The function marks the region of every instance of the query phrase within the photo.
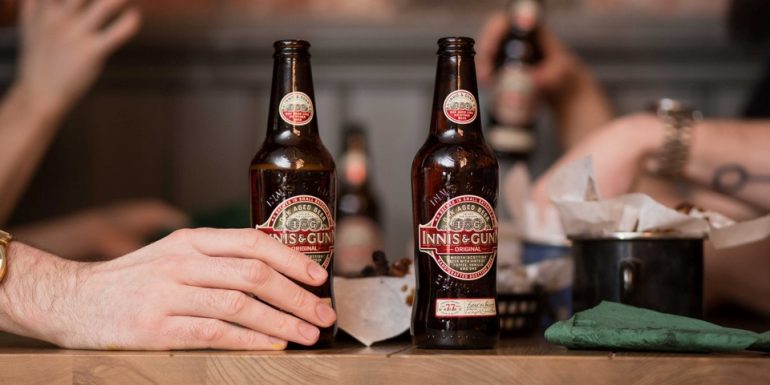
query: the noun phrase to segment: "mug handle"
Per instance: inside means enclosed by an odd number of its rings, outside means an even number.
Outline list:
[[[621,261],[619,270],[620,278],[619,282],[620,286],[620,302],[626,304],[633,304],[637,296],[636,293],[638,286],[638,281],[640,278],[640,263],[634,258]]]

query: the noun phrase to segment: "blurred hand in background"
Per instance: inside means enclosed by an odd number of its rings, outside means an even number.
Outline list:
[[[535,83],[540,91],[547,94],[554,93],[558,94],[561,88],[567,86],[578,73],[586,70],[578,57],[558,39],[545,25],[538,34],[538,41],[543,51],[544,60],[538,65],[531,68],[530,72]],[[510,26],[507,15],[503,13],[498,13],[489,18],[481,31],[476,48],[478,57],[476,61],[478,81],[488,86],[494,80],[495,72],[495,58],[502,42],[509,30]]]
[[[543,53],[543,60],[537,65],[529,67],[529,71],[540,95],[554,113],[562,143],[567,147],[571,147],[590,132],[611,120],[614,114],[606,95],[592,74],[579,57],[563,44],[545,24],[537,33],[539,43]],[[491,16],[482,28],[477,45],[477,74],[480,84],[490,86],[495,80],[495,59],[501,43],[510,29],[508,17],[502,12]]]
[[[122,202],[111,205],[89,209],[66,216],[18,227],[12,230],[16,238],[24,240],[38,248],[51,251],[62,257],[78,260],[107,260],[126,254],[143,246],[150,240],[155,239],[161,234],[189,225],[189,219],[186,214],[160,201],[144,200],[142,201]]]
[[[17,84],[31,94],[31,99],[45,108],[64,112],[88,90],[100,73],[107,58],[139,30],[141,18],[138,10],[127,6],[128,0],[26,0],[22,2],[21,17],[22,47]]]

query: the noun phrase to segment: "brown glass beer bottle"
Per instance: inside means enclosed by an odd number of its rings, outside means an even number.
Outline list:
[[[496,286],[497,221],[495,215],[498,187],[498,165],[495,155],[484,139],[479,115],[478,96],[474,58],[473,39],[464,37],[448,37],[439,40],[438,62],[430,131],[427,140],[415,157],[411,170],[412,182],[416,272],[417,278],[415,301],[413,307],[411,331],[414,343],[419,347],[434,348],[490,348],[496,345],[499,329],[496,305]]]
[[[507,162],[526,161],[536,145],[536,124],[539,101],[538,91],[530,73],[530,67],[542,61],[543,55],[538,36],[544,12],[541,0],[510,0],[507,9],[509,28],[505,38],[501,40],[495,59],[495,78],[491,96],[490,123],[488,130],[488,141],[499,157]]]
[[[266,139],[252,161],[250,170],[251,208],[251,225],[294,249],[304,253],[325,268],[329,274],[329,280],[321,287],[302,286],[334,306],[332,287],[335,227],[336,190],[335,165],[332,157],[322,143],[318,130],[308,42],[299,40],[284,40],[275,42],[274,65],[271,96]],[[322,329],[317,346],[328,346],[333,342],[336,331],[336,324],[331,327]]]

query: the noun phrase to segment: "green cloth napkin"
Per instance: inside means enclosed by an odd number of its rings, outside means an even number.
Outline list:
[[[550,343],[561,345],[573,349],[629,350],[644,351],[693,352],[727,352],[738,351],[750,348],[754,350],[770,351],[770,332],[761,334],[739,329],[726,328],[700,320],[662,313],[646,309],[606,301],[591,309],[576,313],[572,318],[556,323],[546,330],[545,337]]]
[[[770,352],[770,331],[757,335],[758,339],[754,344],[749,347],[750,350],[757,350],[759,351]]]

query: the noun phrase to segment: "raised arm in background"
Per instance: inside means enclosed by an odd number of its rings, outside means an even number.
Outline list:
[[[682,177],[693,184],[753,206],[765,212],[770,211],[770,135],[770,120],[705,120],[697,123],[692,132],[690,155]],[[547,181],[556,169],[572,161],[589,155],[593,157],[596,176],[603,196],[610,197],[630,192],[639,176],[646,173],[645,160],[655,156],[663,147],[664,126],[656,116],[649,114],[637,114],[620,118],[601,128],[568,151],[536,184],[534,194],[538,201],[547,202],[545,193]]]
[[[125,8],[127,0],[62,0],[58,1],[42,0],[23,0],[21,4],[21,52],[16,80],[10,88],[0,106],[0,225],[6,223],[56,133],[59,124],[63,117],[92,84],[99,74],[108,56],[130,38],[139,29],[140,17],[137,9]]]

